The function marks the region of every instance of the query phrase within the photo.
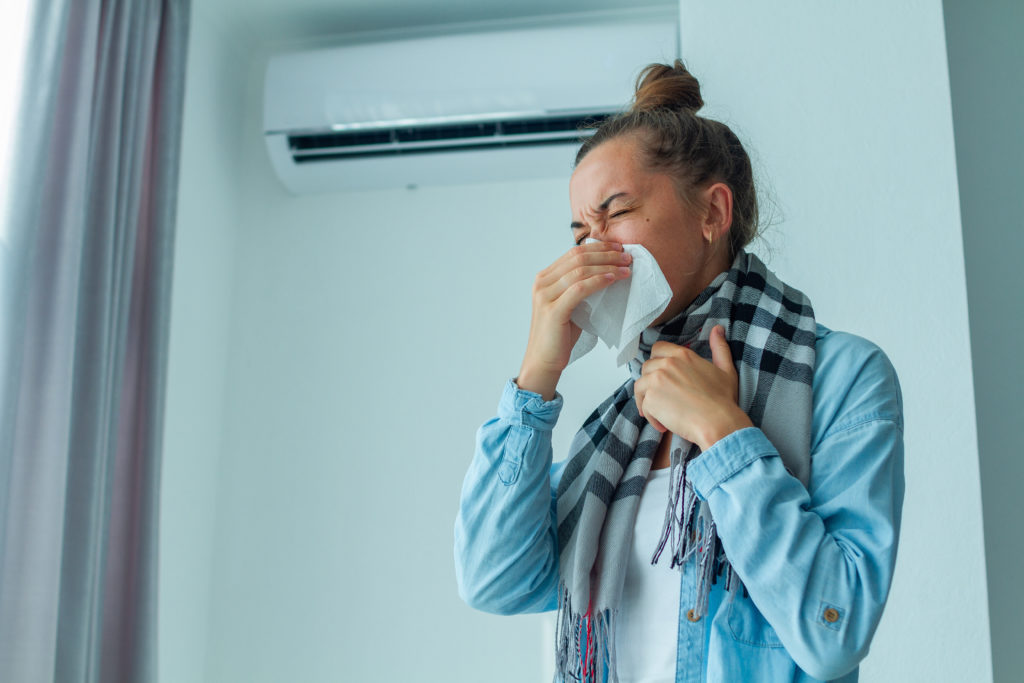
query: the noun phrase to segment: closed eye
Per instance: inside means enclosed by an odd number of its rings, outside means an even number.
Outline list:
[[[580,246],[586,238],[588,234],[581,234],[575,241],[576,246]]]
[[[610,218],[615,218],[630,212],[630,209],[624,209],[619,211],[618,211],[610,215]]]

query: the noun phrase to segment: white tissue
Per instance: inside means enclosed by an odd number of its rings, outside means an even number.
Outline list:
[[[628,278],[616,282],[588,297],[578,305],[571,315],[571,320],[583,330],[571,353],[569,364],[583,356],[595,347],[598,338],[610,348],[618,348],[617,365],[622,366],[636,355],[641,334],[667,307],[672,297],[672,292],[654,257],[640,244],[624,244],[623,249],[632,255],[631,273]]]

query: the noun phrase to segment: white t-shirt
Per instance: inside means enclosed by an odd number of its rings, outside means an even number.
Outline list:
[[[617,618],[615,640],[617,672],[620,683],[671,683],[675,680],[676,668],[680,589],[680,571],[672,568],[667,548],[655,566],[650,563],[662,531],[668,496],[670,468],[651,470],[640,500]]]

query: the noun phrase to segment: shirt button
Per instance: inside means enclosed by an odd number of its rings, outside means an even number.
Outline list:
[[[828,608],[824,610],[823,616],[824,620],[829,623],[835,623],[839,618],[839,614],[837,610],[833,608]]]
[[[701,616],[696,614],[694,610],[690,609],[687,613],[687,617],[689,621],[694,622],[698,622],[701,618]]]

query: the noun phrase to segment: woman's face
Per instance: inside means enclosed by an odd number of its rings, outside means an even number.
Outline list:
[[[636,141],[630,137],[619,137],[602,143],[587,154],[574,171],[570,183],[573,239],[579,244],[586,238],[644,246],[656,260],[673,292],[673,298],[666,309],[653,324],[665,322],[686,308],[717,274],[729,267],[726,249],[708,247],[707,236],[717,229],[708,222],[708,215],[696,216],[679,197],[672,179],[665,174],[649,172],[641,165]],[[721,237],[716,231],[712,237],[718,241]],[[724,242],[713,247],[725,247]]]

